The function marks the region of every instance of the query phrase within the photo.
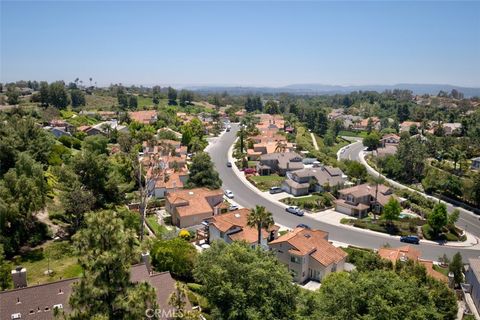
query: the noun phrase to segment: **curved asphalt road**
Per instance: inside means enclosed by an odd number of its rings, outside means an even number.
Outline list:
[[[457,226],[464,229],[478,237],[480,237],[480,221],[478,216],[471,212],[460,207],[458,207],[448,203],[445,203],[447,207],[449,213],[456,209],[461,213],[457,222]],[[364,147],[361,141],[359,141],[352,144],[342,153],[340,153],[340,159],[348,159],[356,161],[361,162],[360,155]],[[388,181],[396,187],[405,187],[397,182],[393,181]],[[369,174],[376,176],[378,176],[378,172],[371,170],[367,167]]]
[[[208,151],[223,182],[223,189],[229,189],[234,193],[236,202],[245,207],[250,208],[259,205],[266,207],[273,215],[276,222],[287,227],[292,228],[296,227],[299,223],[304,223],[313,228],[323,230],[329,232],[329,239],[332,240],[367,248],[378,248],[388,243],[392,246],[399,246],[403,244],[394,237],[390,237],[382,234],[378,235],[354,229],[350,227],[333,225],[316,220],[307,215],[300,217],[287,213],[283,207],[260,196],[244,184],[235,174],[232,169],[226,166],[228,150],[236,138],[236,133],[238,130],[238,124],[232,124],[231,132],[226,132],[215,142],[210,146]],[[435,244],[423,243],[418,246],[423,253],[422,257],[429,259],[437,259],[445,253],[451,258],[457,251],[460,251],[465,259],[469,257],[479,257],[480,251],[474,249],[461,247],[448,247]]]

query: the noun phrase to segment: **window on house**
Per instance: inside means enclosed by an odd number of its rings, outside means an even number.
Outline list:
[[[299,263],[297,264],[301,263],[301,258],[297,257],[298,256],[291,255],[291,262],[295,263]]]

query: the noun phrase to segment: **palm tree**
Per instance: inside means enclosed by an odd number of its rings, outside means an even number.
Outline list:
[[[262,206],[256,205],[256,207],[251,210],[248,216],[247,225],[250,227],[257,227],[258,231],[258,245],[262,244],[261,243],[262,235],[262,229],[268,230],[272,226],[274,225],[274,221],[272,215],[266,208]]]
[[[451,159],[454,163],[454,169],[455,171],[457,167],[457,163],[464,158],[465,158],[465,153],[455,148],[454,147],[450,153],[450,157]]]

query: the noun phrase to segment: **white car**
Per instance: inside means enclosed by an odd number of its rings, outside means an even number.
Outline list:
[[[231,204],[228,210],[230,211],[234,211],[239,209],[240,208],[236,205],[232,204],[232,206]]]
[[[233,192],[227,189],[227,191],[226,189],[224,193],[225,195],[225,196],[231,199],[235,198],[234,197],[234,196]]]

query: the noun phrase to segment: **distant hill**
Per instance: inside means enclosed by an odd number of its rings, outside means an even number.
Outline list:
[[[221,86],[193,86],[186,89],[207,93],[220,92],[228,92],[229,94],[268,93],[266,94],[287,93],[305,95],[334,94],[343,94],[355,91],[373,91],[382,92],[386,90],[401,89],[406,90],[410,90],[415,94],[427,94],[436,95],[441,90],[448,92],[454,89],[463,93],[466,98],[476,96],[480,96],[480,88],[460,87],[460,86],[436,84],[407,84],[385,85],[342,86],[334,85],[308,84],[294,84],[281,87],[261,87]]]

